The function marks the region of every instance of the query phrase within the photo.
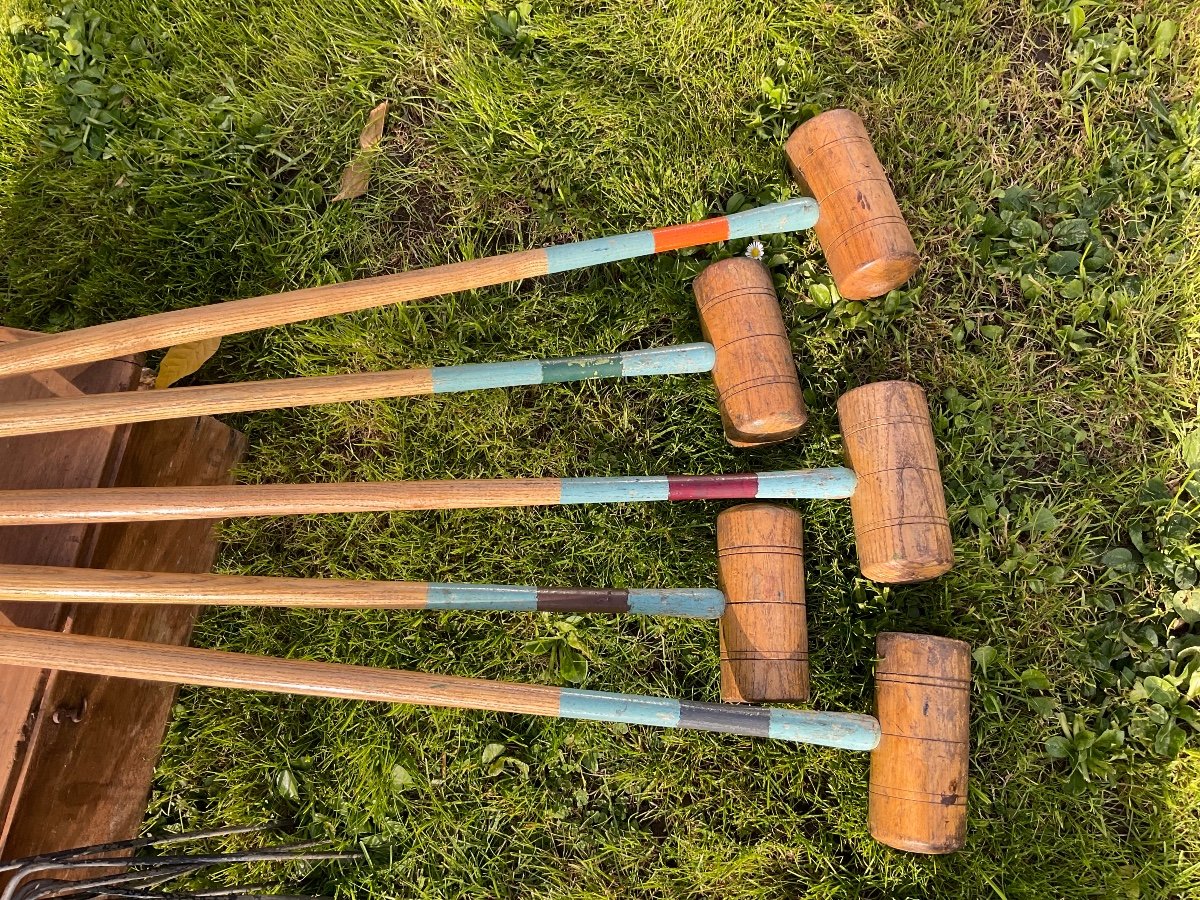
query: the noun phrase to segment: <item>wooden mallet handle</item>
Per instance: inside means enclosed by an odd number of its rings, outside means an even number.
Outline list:
[[[794,175],[802,190],[817,200],[820,212],[815,231],[840,294],[848,299],[861,300],[882,295],[906,282],[919,268],[920,259],[885,172],[875,152],[862,120],[850,110],[835,109],[817,116],[797,127],[787,142],[786,153]]]
[[[100,360],[205,339],[431,297],[726,240],[810,228],[817,220],[817,206],[810,198],[801,198],[693,223],[450,264],[437,267],[173,311],[24,340],[0,347],[0,377]]]
[[[872,750],[879,741],[878,723],[873,717],[848,713],[829,713],[682,701],[674,699],[514,683],[320,662],[275,658],[0,626],[0,664],[54,669],[142,680],[348,699],[497,711],[758,736],[854,750]]]
[[[666,589],[549,588],[516,585],[460,584],[321,578],[301,578],[150,572],[7,564],[0,566],[0,602],[123,603],[358,609],[362,608],[597,613],[627,613],[716,619],[724,610],[724,596],[717,590],[696,588]]]
[[[704,336],[715,348],[714,382],[727,440],[737,447],[751,447],[784,441],[798,433],[808,418],[789,336],[783,320],[770,272],[760,262],[744,257],[735,257],[710,264],[695,280],[693,286]]]
[[[696,343],[620,353],[546,360],[528,360],[355,374],[284,379],[33,400],[0,405],[0,437],[60,431],[146,421],[383,398],[441,394],[520,385],[557,383],[590,379],[709,372],[716,358],[710,344]]]
[[[594,478],[547,478],[350,483],[10,490],[0,492],[0,526],[125,521],[140,521],[434,509],[485,508],[549,505],[727,499],[846,498],[854,492],[855,476],[849,469],[837,468],[727,475],[637,476]]]

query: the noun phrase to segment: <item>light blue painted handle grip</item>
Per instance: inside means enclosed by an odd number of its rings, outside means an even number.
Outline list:
[[[819,469],[708,476],[620,476],[563,478],[559,502],[564,504],[650,502],[673,500],[759,499],[845,499],[854,494],[856,475],[844,466]]]
[[[694,343],[619,353],[623,375],[629,377],[710,372],[715,364],[715,349],[710,343]]]
[[[788,232],[811,228],[818,221],[818,203],[810,198],[797,198],[732,214],[727,217],[729,225],[729,240],[733,239]]]
[[[818,469],[758,473],[759,484],[756,499],[844,499],[853,496],[857,481],[854,471],[844,467],[831,467]]]
[[[878,720],[872,716],[850,713],[838,713],[772,708],[769,737],[796,742],[814,744],[850,750],[873,751],[879,744],[881,732]]]
[[[559,715],[567,718],[696,730],[761,737],[853,750],[871,751],[879,744],[880,730],[877,719],[866,715],[683,701],[667,698],[564,688],[560,694]]]
[[[715,351],[710,343],[689,344],[610,354],[546,360],[524,360],[432,368],[431,373],[434,394],[438,394],[523,385],[555,383],[604,378],[696,373],[710,371],[715,363]]]
[[[593,239],[546,248],[547,273],[552,274],[655,254],[654,234],[650,230],[633,233]]]
[[[632,589],[627,593],[630,613],[649,615],[666,615],[671,616],[710,619],[719,619],[726,609],[726,598],[720,590],[695,588],[684,588],[680,589]]]
[[[581,590],[572,592],[576,601],[589,594],[604,600],[603,607],[608,612],[627,611],[632,614],[717,619],[723,614],[726,604],[724,595],[720,590],[699,588],[680,588],[676,589]],[[427,608],[437,610],[513,611],[562,611],[563,607],[554,603],[554,596],[562,591],[546,591],[530,586],[477,584],[429,583],[427,587],[426,600]],[[576,611],[586,611],[587,603],[576,605]],[[623,611],[618,604],[622,598],[627,608]]]

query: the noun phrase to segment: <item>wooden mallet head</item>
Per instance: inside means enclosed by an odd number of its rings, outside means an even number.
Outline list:
[[[903,284],[918,270],[920,259],[885,172],[873,148],[862,120],[851,110],[835,109],[821,114],[795,128],[785,147],[791,170],[802,191],[817,200],[820,214],[814,229],[839,292],[847,299],[862,300],[880,296]]]
[[[722,511],[717,520],[718,581],[727,599],[720,625],[721,691],[724,702],[798,702],[809,698],[809,671],[803,559],[803,525],[801,515],[790,507],[766,503],[746,503]]]
[[[750,447],[779,442],[794,436],[805,424],[807,413],[789,338],[769,270],[759,262],[745,257],[733,257],[709,265],[693,283],[703,334],[716,351],[713,376],[726,437],[733,446]]]
[[[953,546],[927,400],[922,387],[908,382],[888,381],[864,385],[839,397],[838,412],[847,463],[858,479],[850,501],[860,566],[863,576],[878,583],[902,584],[927,580],[945,573],[953,565]]]
[[[876,712],[882,737],[870,760],[869,829],[874,838],[891,847],[916,853],[943,854],[959,849],[964,844],[966,825],[966,797],[969,757],[970,649],[966,642],[941,637],[899,633],[882,633],[877,637]]]

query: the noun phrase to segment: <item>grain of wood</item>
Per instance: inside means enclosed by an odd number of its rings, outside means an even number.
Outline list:
[[[795,128],[785,147],[791,169],[802,190],[817,200],[820,212],[815,231],[840,294],[848,299],[859,300],[880,296],[906,282],[918,269],[921,261],[884,169],[874,150],[862,120],[851,110],[839,109],[824,112]]]
[[[725,702],[800,702],[809,699],[809,668],[803,560],[803,521],[798,511],[777,504],[755,503],[738,505],[723,511],[717,518],[718,580],[728,603],[720,624],[721,696]]]
[[[380,581],[330,578],[259,577],[200,573],[127,571],[41,566],[0,565],[0,601],[21,602],[180,604],[191,605],[206,604],[292,607],[421,609],[426,606],[427,582]]]
[[[0,492],[0,525],[163,520],[442,509],[506,507],[556,504],[560,501],[561,479],[497,479],[492,480],[256,485],[156,488],[119,488],[84,490],[29,490]]]
[[[323,662],[275,658],[78,635],[48,634],[26,629],[0,627],[0,663],[37,668],[53,667],[105,676],[223,688],[249,689],[290,694],[555,716],[559,715],[559,688]]]
[[[535,249],[424,269],[167,312],[0,345],[0,376],[64,366],[291,323],[500,284],[548,273],[545,249]]]
[[[71,488],[111,484],[126,441],[128,428],[89,429],[64,437],[0,438],[0,490],[48,486]],[[0,846],[8,829],[24,776],[29,734],[44,695],[47,680],[42,672],[0,666]],[[126,390],[136,383],[140,368],[133,360],[121,359],[0,379],[0,406],[54,396]],[[64,565],[90,565],[97,531],[92,525],[49,525],[8,530],[0,542],[0,562]],[[58,604],[0,605],[0,613],[17,625],[49,629],[60,629],[69,619],[70,610]],[[7,345],[38,339],[36,333],[4,328],[0,336]]]
[[[953,544],[926,395],[919,385],[892,380],[866,385],[844,394],[837,403],[847,462],[859,481],[850,500],[860,566],[865,578],[885,583],[908,583],[926,580],[945,573],[953,566]]]
[[[272,380],[109,394],[85,397],[40,399],[0,406],[0,437],[63,431],[116,424],[291,407],[295,406],[421,395],[433,393],[432,373],[428,368],[382,372]]]
[[[787,328],[784,324],[770,273],[760,262],[743,257],[734,257],[709,265],[695,280],[693,285],[704,337],[715,347],[716,361],[712,372],[727,440],[736,447],[750,447],[783,441],[798,433],[808,418]]]
[[[870,778],[869,827],[874,838],[894,848],[925,854],[949,853],[962,847],[966,835],[969,746],[970,647],[965,642],[927,635],[884,633],[877,636],[876,705],[881,731],[880,744],[872,754]]]
[[[174,705],[174,686],[79,674],[60,670],[44,673],[31,669],[5,667],[5,678],[17,671],[46,676],[46,689],[31,719],[19,788],[7,810],[1,859],[131,838],[139,833],[162,739]],[[185,419],[132,426],[112,483],[120,485],[229,483],[231,469],[245,452],[244,437],[213,419]],[[216,555],[216,539],[207,520],[102,525],[96,528],[96,542],[84,568],[66,570],[82,577],[105,577],[109,568],[180,572],[208,571]],[[161,644],[187,644],[197,609],[194,605],[65,604],[72,633],[152,641]],[[22,603],[19,608],[35,608],[46,604]]]

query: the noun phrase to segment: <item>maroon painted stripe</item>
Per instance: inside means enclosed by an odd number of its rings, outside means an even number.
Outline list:
[[[755,473],[705,476],[669,476],[668,481],[670,500],[743,499],[751,499],[757,497],[758,485],[758,477]]]

